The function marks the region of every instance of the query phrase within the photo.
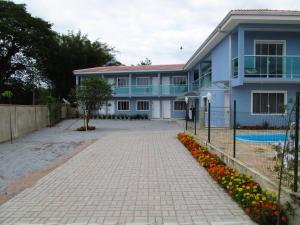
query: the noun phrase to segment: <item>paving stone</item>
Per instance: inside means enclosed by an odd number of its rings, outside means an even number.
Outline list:
[[[204,168],[200,167],[190,154],[176,138],[177,130],[152,130],[148,132],[146,128],[138,131],[126,131],[114,132],[103,137],[68,161],[38,181],[33,187],[29,188],[4,204],[0,206],[0,224],[4,223],[9,218],[15,218],[13,222],[40,223],[55,222],[59,223],[102,224],[108,225],[116,224],[121,225],[139,223],[162,225],[181,224],[192,225],[196,224],[206,225],[209,221],[215,225],[220,225],[216,222],[237,221],[251,221],[247,216],[229,196],[213,181]]]

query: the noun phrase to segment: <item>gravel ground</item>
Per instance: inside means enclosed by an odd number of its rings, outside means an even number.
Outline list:
[[[13,141],[13,144],[7,143],[0,144],[0,192],[4,192],[6,187],[12,182],[33,172],[45,169],[59,159],[67,158],[73,155],[76,147],[81,144],[88,141],[96,140],[113,132],[122,130],[131,131],[171,130],[180,128],[176,122],[164,121],[139,121],[91,120],[91,125],[95,125],[97,129],[95,131],[85,132],[78,132],[73,130],[82,125],[82,120],[73,119],[71,120],[66,120],[58,124],[54,127],[42,129],[20,138]]]

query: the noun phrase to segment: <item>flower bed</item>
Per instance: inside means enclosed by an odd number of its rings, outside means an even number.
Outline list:
[[[199,145],[194,139],[193,137],[184,133],[179,133],[178,138],[186,148],[190,151],[193,156],[209,173],[230,195],[245,211],[252,219],[254,221],[262,225],[272,225],[276,224],[279,213],[280,215],[280,225],[287,225],[287,217],[282,208],[277,203],[275,195],[262,189],[259,184],[254,181],[252,177],[247,175],[238,173],[237,171],[225,165],[218,156],[209,152],[207,147]]]

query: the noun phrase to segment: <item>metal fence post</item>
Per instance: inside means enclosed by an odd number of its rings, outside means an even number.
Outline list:
[[[208,142],[209,144],[211,140],[210,133],[211,119],[211,105],[209,100],[208,102]]]
[[[233,115],[233,156],[235,159],[236,155],[236,100],[234,100],[234,104]]]
[[[295,147],[294,164],[294,184],[293,191],[296,192],[297,192],[298,188],[298,160],[299,142],[299,116],[300,98],[300,92],[297,92],[296,95],[296,110],[295,121]]]
[[[197,115],[196,112],[197,112],[196,108],[197,110],[196,103],[195,101],[194,112],[194,135],[196,135],[196,122],[197,124],[196,115]]]

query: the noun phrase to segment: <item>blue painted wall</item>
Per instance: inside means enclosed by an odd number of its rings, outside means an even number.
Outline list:
[[[248,55],[254,55],[254,40],[286,40],[286,55],[300,55],[300,32],[273,32],[253,31],[246,31],[245,34],[245,54]]]
[[[212,66],[212,81],[229,80],[230,78],[229,71],[230,67],[229,60],[229,39],[227,36],[225,39],[221,41],[221,43],[214,48],[211,54]]]
[[[236,87],[232,89],[232,99],[235,99],[237,102],[237,122],[242,125],[259,125],[266,121],[271,125],[281,126],[285,124],[287,120],[287,116],[277,115],[251,115],[251,90],[272,90],[287,91],[287,102],[291,99],[295,100],[296,91],[300,91],[300,85],[294,84],[245,84],[240,87]],[[290,103],[289,106],[290,108]]]

